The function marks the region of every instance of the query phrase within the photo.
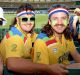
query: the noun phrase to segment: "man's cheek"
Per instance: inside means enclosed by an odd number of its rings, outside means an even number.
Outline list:
[[[57,24],[57,20],[52,20],[51,22],[51,26],[55,26]]]
[[[69,22],[68,20],[64,20],[63,22],[64,26],[66,26],[70,23]]]

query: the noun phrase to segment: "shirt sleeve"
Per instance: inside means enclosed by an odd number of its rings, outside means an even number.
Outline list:
[[[12,36],[14,37],[10,37],[10,38],[6,40],[5,45],[6,57],[6,58],[11,57],[21,57],[23,54],[23,49],[22,49],[24,44],[22,40],[19,36]]]
[[[69,40],[68,42],[68,46],[71,53],[72,52],[76,50],[76,48],[74,44],[73,40]]]
[[[33,60],[35,63],[48,64],[49,64],[49,60],[48,51],[47,47],[44,41],[40,39],[37,39],[34,44],[34,56]]]

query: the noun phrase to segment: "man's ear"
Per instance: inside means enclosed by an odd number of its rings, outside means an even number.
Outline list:
[[[49,25],[51,25],[51,21],[52,20],[48,19]]]
[[[16,19],[17,23],[19,23],[19,18],[17,16]]]

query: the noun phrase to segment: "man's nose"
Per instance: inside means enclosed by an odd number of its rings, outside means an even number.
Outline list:
[[[63,23],[62,19],[58,19],[57,24],[61,25]]]
[[[31,21],[27,21],[27,24],[30,25],[31,25]]]

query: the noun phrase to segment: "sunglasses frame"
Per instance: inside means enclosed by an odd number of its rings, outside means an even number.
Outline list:
[[[29,17],[31,18],[25,17],[20,17],[21,21],[24,22],[29,22],[27,21],[34,22],[35,21],[35,17]]]

